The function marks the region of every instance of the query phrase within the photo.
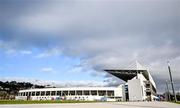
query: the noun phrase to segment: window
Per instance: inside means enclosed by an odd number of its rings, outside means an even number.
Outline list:
[[[49,96],[50,95],[50,91],[46,91],[46,96]]]
[[[106,95],[106,91],[102,90],[99,90],[98,92],[99,96],[105,96]]]
[[[26,92],[26,96],[28,96],[28,92]]]
[[[78,95],[82,95],[82,91],[78,91],[80,90],[76,91],[77,96]]]
[[[32,91],[31,93],[30,91],[28,96],[31,96],[32,95]]]
[[[35,96],[35,92],[32,92],[32,96]]]
[[[107,95],[110,96],[114,96],[114,91],[107,91]]]
[[[75,95],[75,91],[71,91],[70,90],[69,95]]]
[[[92,90],[91,93],[91,95],[97,95],[97,91],[96,90]]]
[[[146,84],[146,87],[149,88],[150,88],[150,84]]]
[[[45,91],[41,91],[41,96],[44,96],[45,95]]]
[[[63,91],[62,94],[62,96],[67,96],[68,95],[68,91]]]
[[[36,93],[36,96],[39,96],[40,94],[40,92],[38,90]]]
[[[54,96],[56,92],[57,91],[51,91],[51,95]]]
[[[151,95],[151,92],[146,92],[146,95],[149,96]]]
[[[88,90],[84,91],[84,95],[90,95],[90,91],[86,91]]]
[[[57,91],[57,95],[60,96],[61,96],[61,91]]]

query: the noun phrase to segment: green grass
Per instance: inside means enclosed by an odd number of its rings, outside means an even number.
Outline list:
[[[180,101],[176,102],[174,103],[180,104]]]
[[[174,102],[176,101],[171,101],[171,103],[173,103],[180,104],[180,101]]]
[[[30,101],[16,100],[0,100],[0,104],[41,104],[56,103],[91,103],[96,101],[82,101],[68,100],[48,100],[34,101]]]

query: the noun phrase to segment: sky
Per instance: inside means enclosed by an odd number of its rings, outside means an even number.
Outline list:
[[[103,71],[103,69],[114,68],[120,69],[126,67],[137,60],[145,66],[149,68],[151,74],[155,80],[159,92],[165,92],[165,81],[169,80],[169,76],[167,66],[167,61],[170,61],[175,87],[175,89],[180,91],[180,9],[180,0],[0,0],[0,81],[12,80],[21,81],[28,81],[41,84],[49,84],[61,86],[116,86],[124,82]]]

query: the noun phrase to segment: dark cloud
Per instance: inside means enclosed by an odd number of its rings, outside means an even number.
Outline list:
[[[8,48],[15,49],[34,48],[48,50],[55,47],[58,50],[63,54],[67,56],[80,57],[82,62],[82,66],[86,67],[87,66],[97,71],[101,70],[102,68],[117,67],[121,68],[122,67],[128,65],[129,61],[137,59],[151,68],[151,72],[153,76],[167,76],[166,60],[171,60],[175,67],[174,68],[176,76],[175,77],[178,83],[180,77],[178,73],[179,69],[177,68],[180,61],[179,35],[180,33],[180,0],[158,0],[154,1],[150,0],[144,1],[139,0],[135,1],[127,0],[115,1],[117,0],[108,0],[104,1],[100,0],[94,1],[82,1],[78,0],[58,1],[53,0],[53,1],[44,0],[44,1],[29,0],[26,2],[19,0],[10,1],[4,0],[0,0],[0,44],[1,48],[8,49]],[[157,81],[162,79],[160,77]]]

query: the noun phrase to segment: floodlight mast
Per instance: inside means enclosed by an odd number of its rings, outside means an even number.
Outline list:
[[[176,103],[177,101],[177,100],[174,88],[172,76],[171,72],[170,63],[171,62],[167,61],[169,73],[171,86],[172,86],[173,93],[175,101]]]
[[[167,97],[167,101],[171,101],[169,89],[168,85],[168,81],[166,79],[166,86],[167,92],[166,90]]]

